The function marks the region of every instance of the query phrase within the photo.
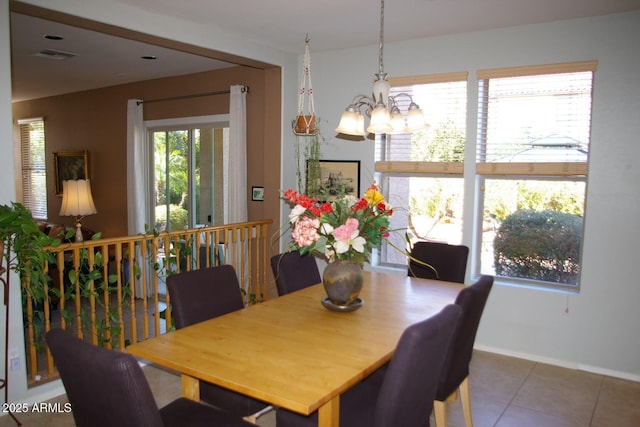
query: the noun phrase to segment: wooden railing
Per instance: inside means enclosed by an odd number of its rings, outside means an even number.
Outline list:
[[[55,327],[73,331],[78,337],[94,344],[110,348],[123,348],[130,343],[135,343],[171,331],[172,319],[170,301],[165,282],[167,275],[228,263],[235,268],[246,305],[262,302],[267,298],[268,227],[273,221],[267,220],[228,225],[88,241],[46,248],[55,256],[56,262],[42,267],[51,279],[44,289],[45,299],[41,301],[27,279],[22,281],[28,382],[31,386],[57,377],[51,355],[43,340],[46,332]]]

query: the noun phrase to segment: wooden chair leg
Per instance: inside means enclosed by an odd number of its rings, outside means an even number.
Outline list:
[[[435,423],[436,427],[446,427],[446,406],[445,402],[436,400],[434,403],[434,413]]]
[[[469,385],[469,377],[467,376],[462,382],[459,387],[461,403],[466,427],[473,427],[471,408],[470,394]]]
[[[243,417],[243,420],[248,422],[252,424],[257,424],[257,418],[256,414],[254,414],[247,416]]]
[[[243,417],[244,420],[250,423],[258,425],[257,424],[257,422],[258,418],[267,413],[273,410],[274,410],[273,406],[267,406],[267,407],[251,415]]]

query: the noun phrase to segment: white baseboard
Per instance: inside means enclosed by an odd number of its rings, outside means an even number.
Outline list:
[[[558,359],[544,357],[525,353],[521,353],[488,346],[478,345],[480,346],[474,346],[474,349],[502,355],[512,357],[518,358],[535,362],[548,364],[565,368],[579,370],[601,375],[628,380],[638,382],[640,382],[640,375],[636,375],[624,372],[602,368],[585,364],[573,363]]]

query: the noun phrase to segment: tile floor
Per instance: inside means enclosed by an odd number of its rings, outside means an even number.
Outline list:
[[[475,427],[640,427],[640,383],[513,358],[480,351],[475,351],[471,368],[471,384],[472,406]],[[148,366],[144,369],[160,407],[180,395],[180,382],[178,376],[152,366]],[[18,414],[23,425],[27,427],[33,426],[68,427],[74,425],[71,414],[50,413],[46,414]],[[465,427],[459,402],[448,405],[448,427]],[[272,411],[260,418],[258,424],[264,427],[275,427],[275,417]],[[0,427],[16,425],[9,415],[0,417]],[[60,396],[54,402],[65,402],[65,396]]]

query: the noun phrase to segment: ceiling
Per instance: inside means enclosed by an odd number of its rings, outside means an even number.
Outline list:
[[[13,12],[11,16],[13,102],[143,80],[217,69],[234,65],[226,62],[45,20]],[[379,39],[380,3],[369,0],[326,0],[302,3],[289,0],[272,0],[268,1],[242,0],[227,1],[207,0],[109,0],[123,6],[217,28],[251,41],[292,53],[303,53],[305,34],[310,36],[312,50],[329,50],[376,44]],[[561,20],[640,10],[640,0],[386,0],[384,15],[384,35],[387,42]],[[67,52],[77,55],[67,59],[51,59],[52,55],[34,55],[46,49]],[[44,39],[46,34],[61,36],[63,40]],[[144,55],[156,56],[155,60],[141,59]]]

